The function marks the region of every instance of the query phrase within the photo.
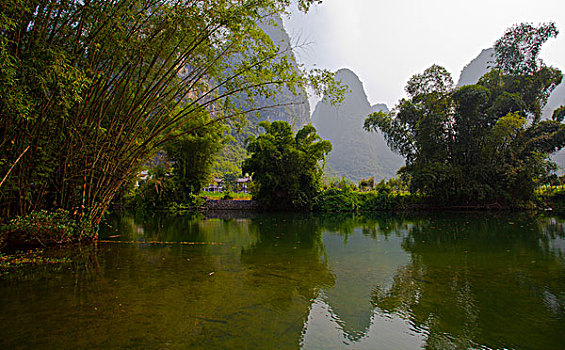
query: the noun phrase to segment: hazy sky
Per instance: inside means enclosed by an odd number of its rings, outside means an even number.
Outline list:
[[[501,37],[506,29],[517,23],[526,22],[537,24],[544,22],[554,21],[561,32],[557,38],[551,39],[544,45],[541,56],[547,64],[565,71],[565,0],[474,0],[466,1],[444,0],[324,0],[323,4],[313,7],[307,15],[295,12],[285,20],[285,25],[294,43],[310,43],[297,51],[298,61],[310,68],[315,67],[333,70],[348,68],[357,73],[364,85],[371,104],[383,102],[392,107],[404,94],[404,85],[413,74],[420,73],[433,64],[443,65],[451,74],[456,83],[462,69],[484,49],[491,47],[497,39]]]

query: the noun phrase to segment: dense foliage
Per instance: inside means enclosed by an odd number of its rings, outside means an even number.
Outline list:
[[[95,233],[86,220],[78,221],[73,219],[68,211],[61,209],[53,211],[40,210],[31,212],[29,215],[13,218],[4,225],[0,227],[0,249],[5,244],[12,246],[45,246],[57,244],[62,244],[78,242],[91,239]]]
[[[171,176],[176,186],[176,196],[171,199],[181,203],[187,203],[190,195],[198,194],[202,188],[206,186],[208,182],[211,169],[215,158],[215,154],[221,149],[225,128],[215,125],[206,125],[206,122],[209,117],[205,116],[202,125],[205,125],[192,131],[188,131],[180,134],[177,138],[168,143],[165,148],[166,154],[169,159],[172,163],[172,171]]]
[[[418,196],[408,192],[393,190],[389,188],[383,188],[371,191],[365,192],[354,190],[344,190],[333,187],[322,191],[316,198],[314,208],[315,210],[325,212],[364,212],[387,211],[394,211],[418,208],[421,201]]]
[[[273,96],[282,85],[293,91],[308,80],[316,88],[324,89],[329,73],[317,71],[307,74],[292,70],[284,52],[291,49],[277,47],[257,25],[268,14],[279,14],[285,11],[291,0],[228,1],[220,0],[201,1],[187,0],[77,1],[4,0],[0,6],[0,193],[0,216],[12,217],[43,209],[63,208],[79,220],[86,218],[93,226],[97,225],[112,199],[124,184],[130,182],[149,159],[168,142],[185,134],[198,138],[194,130],[233,118],[241,118],[256,110],[253,99]],[[299,6],[304,10],[318,0],[299,0]],[[231,98],[236,95],[239,99],[237,105]]]
[[[374,178],[362,179],[357,185],[343,177],[336,181],[331,181],[324,184],[323,189],[316,197],[314,201],[314,210],[324,212],[363,212],[386,211],[397,211],[422,208],[423,204],[419,195],[412,193],[407,190],[407,185],[399,178],[395,178],[386,181],[382,179],[379,183],[375,184]]]
[[[406,158],[406,166],[398,171],[410,184],[411,191],[422,193],[438,205],[471,205],[495,203],[506,206],[532,199],[537,185],[549,176],[552,164],[548,159],[549,154],[565,146],[565,127],[562,123],[562,112],[556,111],[553,120],[540,121],[541,111],[553,89],[561,82],[562,74],[558,69],[546,66],[538,57],[540,46],[549,38],[558,34],[555,25],[551,23],[536,27],[526,24],[511,27],[495,45],[496,60],[494,69],[484,75],[476,85],[470,85],[455,89],[450,75],[444,68],[434,65],[421,74],[414,75],[407,83],[406,90],[409,98],[401,100],[392,114],[374,113],[365,122],[365,129],[383,132],[390,147]]]
[[[260,201],[263,206],[273,209],[288,209],[311,208],[313,199],[319,191],[325,157],[331,150],[331,145],[329,141],[321,140],[313,126],[307,124],[294,135],[290,125],[286,122],[276,121],[272,123],[264,121],[258,125],[265,129],[266,133],[249,139],[247,148],[251,157],[245,160],[242,168],[244,173],[248,173],[252,175],[254,183],[254,198]]]

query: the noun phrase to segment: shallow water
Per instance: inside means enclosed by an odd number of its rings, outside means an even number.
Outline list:
[[[0,278],[0,349],[299,349],[503,349],[561,349],[565,347],[565,220],[526,214],[439,214],[356,216],[348,215],[254,214],[220,213],[208,218],[197,217],[137,216],[126,214],[109,218],[98,245],[50,252],[54,255],[72,254],[74,263],[58,266],[39,266]]]

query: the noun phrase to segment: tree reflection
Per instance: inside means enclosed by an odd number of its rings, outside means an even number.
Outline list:
[[[158,348],[164,345],[175,348],[299,348],[306,343],[313,348],[379,348],[375,339],[391,342],[404,335],[404,348],[418,347],[425,341],[428,348],[514,348],[543,349],[560,348],[565,341],[563,322],[565,318],[565,225],[562,219],[513,214],[483,215],[409,215],[381,214],[372,216],[287,214],[254,215],[250,218],[231,215],[206,219],[157,215],[146,217],[128,215],[107,219],[114,231],[100,232],[106,242],[79,251],[74,263],[54,272],[47,269],[0,283],[0,320],[4,326],[0,334],[3,347],[50,348]],[[331,336],[337,340],[325,347],[324,339]],[[322,334],[310,333],[307,343],[303,337],[315,328]],[[182,242],[199,242],[193,246]]]
[[[159,252],[159,258],[165,266],[155,277],[157,281],[168,281],[165,271],[174,271],[182,287],[178,291],[184,293],[185,297],[178,296],[177,307],[185,310],[185,315],[180,315],[177,309],[168,311],[173,320],[183,319],[184,327],[190,329],[191,335],[181,342],[197,348],[201,344],[209,348],[268,348],[274,345],[278,348],[290,349],[299,348],[312,301],[316,298],[321,290],[331,288],[335,279],[328,269],[321,237],[322,229],[320,221],[310,215],[290,214],[254,215],[250,218],[231,215],[216,216],[210,219],[158,216],[145,217],[121,216],[112,225],[119,228],[120,239],[141,242],[129,248],[142,252],[139,257],[122,257],[137,265],[140,256],[151,257],[152,252]],[[190,246],[169,244],[184,241],[207,242],[215,244]],[[167,244],[144,244],[143,242],[167,242]],[[179,259],[179,254],[191,260]],[[113,236],[107,232],[106,237]],[[141,267],[147,263],[140,262]]]
[[[317,298],[321,290],[332,288],[334,284],[334,277],[328,269],[322,238],[322,228],[319,221],[308,216],[280,215],[280,216],[251,220],[250,230],[257,232],[258,240],[252,245],[242,250],[241,260],[247,271],[244,281],[245,289],[250,293],[264,320],[250,325],[272,344],[277,344],[277,348],[299,348],[312,301]]]
[[[412,227],[403,242],[403,248],[411,254],[411,263],[398,270],[391,288],[374,287],[372,302],[379,312],[400,315],[410,320],[415,327],[424,330],[429,334],[427,343],[429,348],[470,348],[480,346],[495,348],[514,348],[543,349],[554,348],[565,340],[562,323],[565,318],[563,306],[565,299],[565,278],[563,261],[543,248],[548,236],[563,236],[563,225],[560,231],[544,220],[529,215],[489,216],[473,217],[458,215],[431,220],[421,221]]]

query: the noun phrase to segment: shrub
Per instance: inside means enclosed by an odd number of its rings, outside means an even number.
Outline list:
[[[227,192],[223,195],[222,199],[227,200],[232,200],[234,199],[233,195],[234,194],[229,191]]]
[[[328,188],[320,193],[315,199],[315,209],[320,211],[331,212],[356,211],[357,206],[356,202],[357,200],[355,192],[349,191],[344,191],[338,188]]]
[[[374,211],[391,209],[390,204],[389,195],[389,191],[371,191],[373,192],[360,193],[358,194],[359,200],[359,211]]]
[[[65,209],[58,209],[54,211],[48,211],[44,210],[31,212],[29,215],[12,219],[5,225],[0,228],[0,240],[9,245],[15,245],[44,246],[77,242],[94,239],[95,234],[94,230],[89,226],[87,218],[80,220],[74,219]]]
[[[166,208],[167,211],[173,214],[183,214],[186,212],[193,211],[198,208],[204,206],[206,199],[198,195],[191,193],[190,192],[187,196],[188,203],[181,203],[173,202],[169,204]]]
[[[330,188],[323,191],[316,197],[315,210],[326,212],[353,212],[361,211],[366,212],[392,210],[403,210],[412,205],[419,203],[421,200],[419,196],[406,192],[393,190],[389,188],[383,188],[369,192],[365,192],[342,190],[338,188]]]
[[[565,186],[560,186],[550,187],[546,186],[537,189],[535,198],[537,207],[544,208],[550,206],[552,209],[561,210],[565,209]]]

